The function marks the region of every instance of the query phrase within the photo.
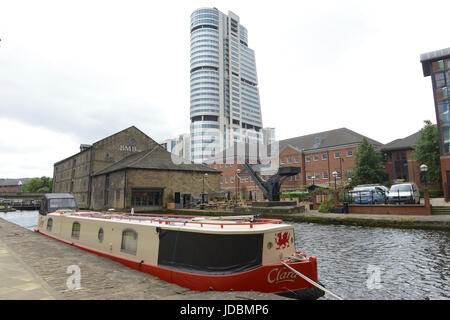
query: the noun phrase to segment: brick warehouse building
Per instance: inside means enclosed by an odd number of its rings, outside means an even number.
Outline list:
[[[419,57],[422,64],[423,74],[426,77],[430,76],[431,77],[435,110],[438,131],[440,151],[441,172],[442,176],[442,184],[446,201],[448,201],[450,197],[450,112],[450,48],[444,49],[423,54]]]
[[[325,185],[331,187],[335,187],[335,180],[332,174],[335,171],[339,174],[336,180],[337,187],[347,185],[345,172],[354,167],[354,155],[364,136],[346,128],[340,128],[338,129],[292,138],[280,141],[280,166],[301,166],[302,170],[299,177],[291,177],[282,185],[282,191],[293,191],[304,186],[315,184],[320,185]],[[382,143],[366,137],[367,140],[377,148],[381,147]]]
[[[0,192],[21,192],[22,190],[23,185],[28,182],[31,178],[23,178],[19,179],[0,179]]]
[[[178,165],[171,162],[172,155],[166,151],[159,144],[135,127],[130,127],[98,141],[90,145],[80,145],[80,152],[54,164],[53,193],[72,193],[76,198],[80,208],[108,208],[113,207],[117,209],[131,208],[133,199],[140,198],[134,202],[139,206],[160,207],[166,204],[167,193],[186,192],[185,188],[192,188],[193,192],[188,192],[196,196],[200,194],[198,184],[191,177],[208,173],[208,181],[211,190],[219,190],[219,177],[220,173],[205,166],[192,164]],[[155,161],[154,157],[165,158],[166,164]],[[117,171],[128,175],[125,179],[119,179]],[[150,157],[153,164],[158,163],[159,167],[148,167]],[[153,191],[160,192],[156,201]],[[124,159],[135,160],[135,164],[126,161]],[[147,153],[154,152],[151,156]],[[154,180],[155,175],[159,179]],[[154,199],[150,202],[150,196]],[[141,165],[141,169],[136,168]],[[101,181],[106,181],[102,185]]]
[[[302,190],[313,184],[334,187],[335,181],[332,172],[336,171],[340,174],[336,180],[337,187],[347,184],[345,172],[354,166],[354,155],[363,137],[359,134],[346,128],[332,130],[288,139],[279,141],[279,166],[297,166],[302,168],[300,174],[288,178],[281,186],[281,191],[291,191]],[[243,192],[252,195],[252,199],[263,200],[261,192],[252,178],[241,163],[242,159],[235,152],[229,154],[236,155],[232,158],[221,155],[207,161],[210,167],[222,171],[221,182],[221,189],[232,194],[238,193],[240,198]],[[366,137],[369,142],[379,149],[382,145],[381,143]],[[262,177],[265,181],[269,176],[263,174]],[[239,179],[237,173],[238,168],[240,170]],[[254,164],[256,159],[251,159]],[[258,171],[257,164],[254,168]]]

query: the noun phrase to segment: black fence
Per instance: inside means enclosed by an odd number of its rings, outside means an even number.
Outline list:
[[[387,193],[381,192],[376,190],[358,191],[344,190],[346,191],[338,191],[338,202],[342,204],[368,204],[373,205],[396,204],[415,204],[415,199],[410,196],[401,196],[400,191],[389,194],[389,198]],[[315,199],[318,204],[328,201],[334,201],[334,192],[329,190],[324,191],[320,191],[315,193]],[[420,203],[420,197],[419,200]]]

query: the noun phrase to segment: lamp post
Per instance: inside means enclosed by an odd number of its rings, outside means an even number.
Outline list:
[[[427,187],[427,180],[426,173],[428,169],[428,166],[424,164],[423,164],[421,165],[420,166],[420,170],[423,176],[423,180],[425,188],[424,191],[424,200],[425,206],[429,208],[429,195]]]
[[[423,163],[420,167],[420,171],[422,172],[424,185],[425,185],[425,188],[427,188],[427,182],[426,173],[428,169],[428,166],[424,164]]]
[[[336,187],[337,183],[336,181],[338,174],[337,170],[336,172],[335,170],[332,174],[335,180],[335,193],[337,190],[337,185]]]
[[[208,173],[205,173],[203,176],[203,184],[202,199],[202,204],[204,203],[205,189],[204,191],[205,178],[209,177],[208,176]]]
[[[240,173],[240,169],[237,169],[236,172],[236,178],[235,176],[237,188],[236,189],[236,205],[238,201],[239,182],[240,178],[239,175]]]

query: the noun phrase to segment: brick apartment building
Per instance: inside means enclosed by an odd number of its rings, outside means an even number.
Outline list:
[[[0,179],[0,192],[21,192],[22,190],[23,185],[28,182],[31,178],[23,178],[19,179]]]
[[[380,150],[383,155],[383,168],[388,174],[389,180],[394,183],[397,182],[415,182],[421,190],[424,186],[421,181],[420,163],[416,161],[413,154],[417,139],[420,131],[417,132],[402,139],[397,139],[382,146]],[[429,189],[440,189],[440,185],[432,185],[428,184]]]
[[[420,55],[424,78],[430,76],[432,84],[434,104],[438,131],[440,150],[440,156],[442,180],[442,187],[444,191],[444,195],[447,201],[450,199],[450,107],[450,48],[439,50]]]
[[[339,174],[336,180],[337,187],[347,185],[346,171],[354,167],[354,155],[364,136],[345,128],[332,130],[279,141],[279,154],[278,161],[280,166],[296,166],[301,167],[301,172],[297,175],[289,177],[281,186],[281,192],[303,190],[313,184],[335,188],[335,178],[331,175],[335,171]],[[242,159],[237,152],[231,152],[232,157],[223,156],[229,152],[225,152],[207,162],[210,167],[222,171],[221,182],[221,189],[233,195],[240,197],[244,194],[258,200],[263,200],[261,192],[256,183],[247,172],[242,164]],[[366,137],[368,141],[378,148],[382,147],[382,143]],[[263,180],[267,180],[269,175],[259,173]],[[254,165],[257,172],[261,166]],[[253,164],[258,159],[252,158]]]

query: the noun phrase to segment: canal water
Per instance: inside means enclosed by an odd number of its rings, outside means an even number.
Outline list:
[[[450,239],[450,233],[443,231],[413,230],[335,225],[324,225],[309,223],[293,223],[295,232],[296,248],[309,256],[317,256],[319,281],[327,288],[344,299],[395,300],[411,300],[442,299],[446,300],[450,298],[449,275],[450,260],[447,247]],[[6,213],[0,213],[0,217],[30,230],[38,224],[38,211],[17,211]],[[322,299],[335,299],[327,294]]]
[[[317,256],[319,281],[328,289],[345,299],[394,300],[404,300],[449,299],[450,295],[449,278],[449,270],[450,260],[448,252],[450,233],[443,231],[413,230],[336,225],[322,225],[310,223],[294,223],[296,248],[309,256]],[[335,299],[326,294],[324,299]]]

